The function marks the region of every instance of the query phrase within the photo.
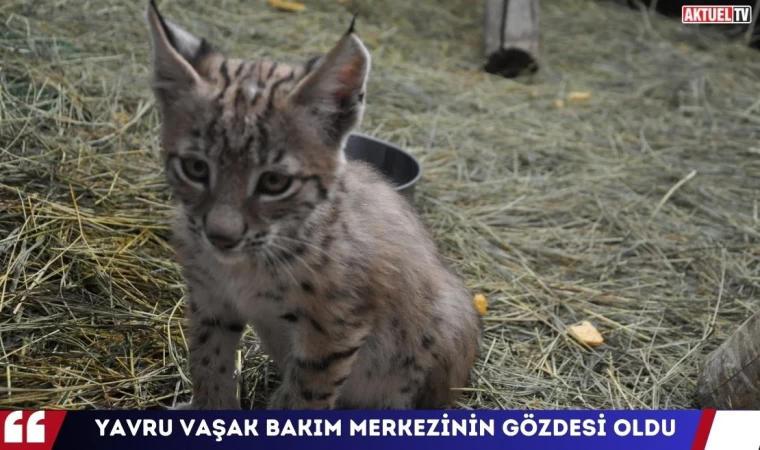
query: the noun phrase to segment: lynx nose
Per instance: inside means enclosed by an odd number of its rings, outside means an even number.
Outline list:
[[[229,250],[237,246],[243,238],[247,230],[247,227],[243,216],[233,208],[225,206],[223,207],[215,207],[205,216],[205,234],[209,241],[216,247],[222,250]]]

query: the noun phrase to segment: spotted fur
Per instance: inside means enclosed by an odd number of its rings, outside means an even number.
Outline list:
[[[358,126],[363,115],[370,56],[352,26],[329,53],[296,66],[267,60],[225,58],[215,47],[163,18],[152,3],[147,13],[153,52],[153,88],[162,117],[161,142],[167,180],[179,206],[173,229],[173,244],[189,290],[189,361],[194,397],[184,408],[211,409],[239,408],[233,377],[234,354],[246,324],[252,325],[264,348],[281,372],[283,381],[269,402],[272,409],[358,408],[436,408],[450,405],[457,397],[456,389],[465,385],[479,349],[482,334],[479,317],[462,282],[443,265],[430,238],[410,206],[396,193],[383,177],[366,165],[346,160],[343,150],[348,134]]]

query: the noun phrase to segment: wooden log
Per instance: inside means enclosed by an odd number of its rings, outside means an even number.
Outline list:
[[[515,77],[525,72],[533,73],[537,71],[539,66],[539,25],[538,21],[539,11],[539,0],[486,0],[483,37],[485,56],[487,60],[484,68],[487,72],[500,75],[509,78]]]
[[[700,369],[697,381],[696,400],[701,408],[753,410],[760,410],[760,311],[758,311],[718,348],[711,353],[704,361]]]

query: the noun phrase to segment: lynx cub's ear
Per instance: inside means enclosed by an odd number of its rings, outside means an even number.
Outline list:
[[[319,122],[315,124],[321,131],[326,145],[333,146],[341,145],[350,131],[360,123],[363,113],[366,84],[370,67],[370,54],[354,31],[354,22],[352,21],[351,27],[332,50],[319,61],[313,71],[300,82],[290,95],[292,103],[303,108]]]
[[[195,87],[200,83],[202,78],[198,71],[199,65],[205,57],[214,51],[210,44],[204,39],[198,38],[176,25],[164,19],[159,12],[154,0],[151,0],[148,6],[146,17],[150,33],[153,59],[152,75],[153,87],[160,101],[168,102],[173,94]]]

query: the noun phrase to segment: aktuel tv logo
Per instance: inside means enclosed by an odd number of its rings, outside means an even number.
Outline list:
[[[62,425],[66,412],[62,411],[0,411],[0,450],[51,450]]]
[[[686,5],[682,7],[682,23],[687,24],[750,24],[752,20],[752,7],[748,5],[733,6],[699,5]]]

